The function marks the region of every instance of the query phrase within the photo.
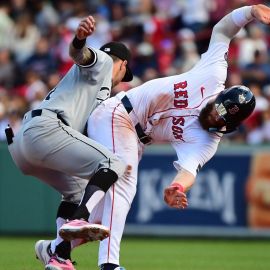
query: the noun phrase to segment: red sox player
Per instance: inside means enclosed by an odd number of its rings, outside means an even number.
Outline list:
[[[230,89],[224,89],[224,85],[227,75],[227,54],[230,42],[240,29],[255,19],[265,24],[270,24],[270,9],[263,5],[241,7],[233,11],[216,24],[213,30],[208,50],[201,56],[201,60],[188,73],[152,80],[127,92],[122,92],[102,103],[91,115],[88,122],[88,133],[90,137],[105,145],[119,157],[132,167],[131,174],[123,177],[110,188],[101,204],[96,208],[91,217],[92,221],[99,220],[111,229],[111,236],[100,243],[98,263],[102,269],[109,270],[116,269],[119,265],[120,243],[126,218],[136,191],[138,165],[146,144],[164,142],[171,143],[175,150],[178,158],[174,163],[177,173],[170,186],[164,190],[164,200],[171,207],[183,209],[187,207],[186,191],[192,187],[199,170],[215,153],[223,133],[230,132],[236,129],[243,120],[251,114],[255,106],[255,98],[249,89],[243,86],[237,86]]]
[[[226,90],[224,86],[227,75],[227,55],[230,42],[239,30],[254,19],[265,24],[270,24],[270,9],[263,5],[255,5],[240,8],[227,15],[215,25],[207,52],[203,54],[200,61],[187,73],[153,80],[131,90],[126,93],[122,92],[102,103],[91,115],[88,122],[88,135],[93,139],[105,145],[131,167],[130,173],[123,176],[109,189],[104,198],[93,210],[90,218],[90,222],[102,221],[102,225],[110,227],[111,235],[100,243],[98,264],[102,270],[114,270],[119,269],[119,256],[121,239],[124,228],[126,217],[136,192],[138,164],[146,144],[161,142],[171,143],[177,154],[177,159],[174,163],[177,173],[171,184],[164,190],[164,200],[171,207],[180,209],[188,207],[186,193],[193,185],[197,174],[200,169],[215,153],[223,133],[233,132],[252,112],[255,106],[255,98],[251,91],[244,86],[235,86]],[[70,230],[63,225],[62,230],[71,238],[76,236],[76,232]]]

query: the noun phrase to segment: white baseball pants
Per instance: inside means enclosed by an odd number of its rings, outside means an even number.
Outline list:
[[[139,141],[133,124],[129,115],[118,98],[114,97],[104,102],[96,108],[89,118],[88,127],[88,133],[90,138],[102,144],[114,153],[127,164],[131,166],[130,174],[124,174],[109,190],[106,194],[104,199],[91,214],[90,222],[100,222],[111,229],[111,236],[100,243],[98,264],[111,263],[119,265],[119,260],[120,244],[124,228],[127,215],[136,192],[138,163],[141,157],[144,146]]]

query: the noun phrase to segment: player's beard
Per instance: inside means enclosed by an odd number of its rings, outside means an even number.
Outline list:
[[[209,118],[213,108],[213,104],[214,105],[211,101],[210,103],[206,103],[208,104],[201,110],[199,117],[199,121],[203,129],[207,130],[211,127],[209,122]]]

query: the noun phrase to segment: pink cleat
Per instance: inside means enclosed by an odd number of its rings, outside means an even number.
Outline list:
[[[108,228],[102,225],[98,224],[91,224],[83,220],[77,220],[77,219],[68,222],[61,227],[59,231],[59,235],[65,240],[67,241],[71,241],[77,239],[82,239],[88,241],[96,241],[100,240],[101,241],[106,238],[110,235],[110,232]]]
[[[73,265],[71,261],[68,259],[66,260],[54,255],[54,256],[51,257],[47,265],[45,266],[45,270],[76,270]]]

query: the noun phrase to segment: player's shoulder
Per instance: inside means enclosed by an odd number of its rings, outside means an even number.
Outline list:
[[[88,47],[88,48],[91,52],[93,54],[92,61],[87,65],[82,65],[76,64],[80,67],[84,69],[86,68],[86,69],[90,71],[91,70],[98,69],[103,66],[111,67],[113,63],[113,61],[111,57],[107,54],[98,49],[92,47]]]
[[[201,61],[205,61],[209,63],[208,61],[211,59],[215,61],[227,61],[227,58],[229,46],[227,43],[221,42],[215,42],[210,44],[208,50],[204,53],[201,56]]]
[[[208,80],[212,80],[215,85],[219,82],[224,81],[226,80],[228,64],[227,60],[228,52],[228,48],[227,44],[220,42],[212,44],[211,44],[207,51],[201,55],[201,59],[199,61],[191,70],[192,74],[197,78],[201,78],[208,81]]]
[[[112,62],[112,57],[111,57],[106,53],[98,49],[90,47],[89,49],[91,50],[97,55],[98,61],[111,62]]]

